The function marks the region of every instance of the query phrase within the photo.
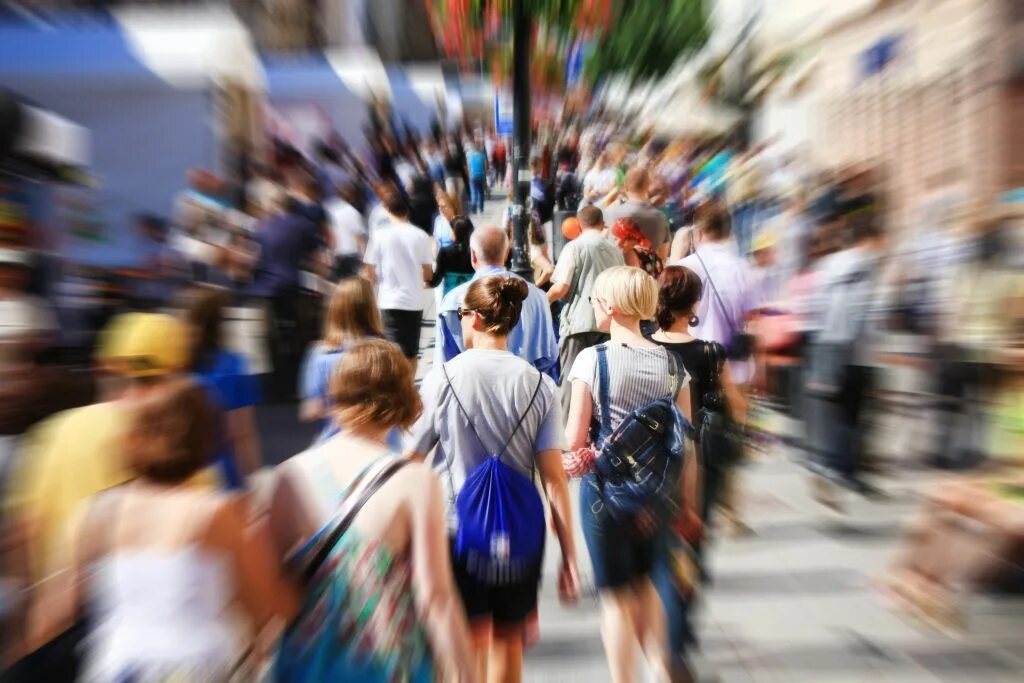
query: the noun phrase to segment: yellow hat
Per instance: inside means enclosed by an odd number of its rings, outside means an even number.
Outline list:
[[[160,376],[183,370],[188,363],[189,349],[188,329],[182,322],[169,314],[130,313],[117,316],[101,334],[96,358],[111,371],[132,378]]]
[[[774,231],[770,230],[762,230],[754,239],[752,243],[752,252],[756,252],[776,246],[777,240]]]

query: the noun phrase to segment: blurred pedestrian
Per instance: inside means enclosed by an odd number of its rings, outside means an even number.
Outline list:
[[[624,189],[626,198],[624,202],[613,204],[605,210],[605,221],[611,225],[620,218],[632,218],[646,237],[650,249],[663,260],[668,257],[671,238],[667,217],[649,201],[649,195],[651,180],[647,169],[633,169],[626,175]]]
[[[451,224],[454,238],[450,244],[440,249],[438,253],[436,266],[430,284],[432,288],[443,284],[442,295],[446,295],[458,286],[471,280],[474,274],[470,241],[474,230],[474,226],[468,217],[460,216],[454,219]]]
[[[487,179],[488,171],[486,154],[475,144],[467,147],[467,165],[472,213],[483,213],[487,191]]]
[[[269,315],[268,343],[272,366],[268,394],[278,401],[293,400],[301,355],[309,338],[309,331],[300,328],[301,314],[304,306],[301,274],[312,258],[313,254],[323,243],[323,229],[300,210],[299,203],[279,196],[276,211],[256,225],[255,236],[259,249],[251,292],[266,302]]]
[[[546,532],[544,507],[532,478],[538,472],[547,498],[547,506],[562,554],[559,575],[559,594],[566,599],[576,599],[579,590],[568,487],[561,461],[563,446],[562,422],[553,381],[508,350],[508,337],[518,323],[530,290],[526,282],[515,276],[488,275],[472,281],[458,310],[466,351],[435,368],[424,381],[422,390],[426,412],[412,430],[411,443],[417,457],[426,458],[433,449],[432,463],[447,488],[451,519],[459,519],[450,539],[456,580],[472,627],[478,670],[490,680],[520,681],[523,645],[536,638],[537,600],[542,573],[544,537]]]
[[[640,268],[656,279],[664,268],[663,260],[649,247],[650,243],[646,236],[632,218],[619,218],[611,227],[609,234],[612,242],[622,251],[625,264],[631,266]]]
[[[192,346],[189,368],[211,395],[211,403],[224,413],[224,423],[218,426],[215,462],[228,488],[243,488],[246,482],[262,465],[260,440],[255,420],[254,408],[261,401],[257,377],[250,373],[246,359],[242,354],[226,349],[224,342],[224,310],[230,300],[227,291],[212,288],[203,288],[194,292],[186,310],[185,319],[190,327]]]
[[[342,279],[336,284],[329,300],[322,338],[310,347],[304,360],[301,380],[299,417],[303,422],[322,421],[325,436],[335,421],[330,418],[331,410],[328,389],[331,375],[347,349],[363,340],[384,337],[383,327],[372,284],[359,276]]]
[[[511,352],[553,378],[558,378],[558,345],[545,293],[528,282],[528,294],[522,309],[519,322],[508,333],[507,347]],[[510,250],[510,243],[506,231],[493,226],[486,226],[475,229],[470,239],[471,262],[475,271],[474,280],[493,275],[518,277],[505,268]],[[467,282],[455,288],[444,297],[438,312],[437,362],[445,362],[451,360],[464,351],[466,347],[458,312],[471,285]]]
[[[655,317],[658,298],[657,284],[650,276],[635,268],[620,266],[604,270],[597,278],[590,293],[597,329],[609,336],[610,342],[581,350],[567,374],[572,391],[566,431],[569,451],[575,452],[587,446],[599,451],[628,415],[661,399],[671,399],[685,416],[690,415],[690,396],[683,368],[669,351],[642,336],[639,322]],[[640,644],[657,681],[671,681],[666,635],[665,612],[651,578],[663,544],[668,520],[652,515],[627,521],[613,515],[603,493],[604,480],[592,471],[584,474],[580,492],[580,515],[602,608],[602,633],[613,682],[634,681],[636,673],[635,649]],[[696,506],[696,463],[688,457],[683,482],[671,482],[677,497],[682,488],[685,505]],[[601,425],[596,440],[593,436],[593,423]]]
[[[409,210],[408,203],[402,195],[394,193],[384,198],[388,221],[372,233],[364,260],[366,264],[364,275],[378,287],[378,301],[387,338],[399,345],[415,371],[419,350],[422,314],[425,302],[424,288],[428,286],[433,275],[434,255],[433,241],[425,232],[408,222]]]
[[[286,461],[278,469],[269,512],[269,523],[278,552],[297,581],[304,585],[304,607],[283,636],[275,665],[275,680],[294,682],[340,680],[433,682],[443,670],[463,681],[475,681],[466,620],[455,589],[446,538],[444,500],[440,484],[428,466],[402,459],[386,444],[389,432],[410,426],[422,410],[410,367],[395,346],[383,340],[367,340],[352,345],[330,375],[331,416],[345,426],[343,431],[321,445]]]
[[[181,486],[210,463],[216,449],[216,415],[203,386],[181,378],[170,380],[132,403],[129,409],[124,442],[115,450],[133,481],[85,500],[69,517],[66,543],[59,544],[51,566],[53,573],[38,589],[39,599],[34,608],[31,635],[35,643],[45,643],[75,624],[78,616],[91,604],[81,680],[114,682],[128,679],[230,681],[249,652],[262,655],[260,639],[277,620],[289,620],[298,608],[295,592],[281,575],[264,528],[253,530],[240,500],[211,490]],[[247,629],[241,639],[235,614],[240,607]]]
[[[365,221],[356,206],[360,192],[358,186],[351,181],[337,187],[337,196],[327,202],[326,207],[330,222],[334,256],[331,278],[335,282],[341,279],[359,274],[362,267],[362,257],[366,247],[368,233]]]
[[[440,249],[451,244],[454,238],[454,234],[451,227],[451,222],[458,216],[462,215],[462,205],[459,199],[442,190],[438,190],[436,194],[438,209],[438,213],[434,220],[433,227],[433,235]]]
[[[433,235],[434,221],[439,209],[435,191],[432,182],[426,176],[418,174],[411,179],[411,189],[409,193],[409,222],[422,230],[428,235]]]
[[[582,231],[580,237],[567,243],[558,259],[548,299],[551,303],[565,299],[561,314],[560,326],[559,359],[561,370],[561,402],[563,409],[567,414],[571,392],[569,382],[565,379],[577,356],[582,350],[608,340],[607,333],[598,329],[594,309],[590,300],[592,288],[597,277],[607,269],[624,264],[622,253],[603,236],[604,224],[601,210],[589,205],[579,211],[577,217]]]

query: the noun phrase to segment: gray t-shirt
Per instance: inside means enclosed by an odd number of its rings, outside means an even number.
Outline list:
[[[526,412],[537,385],[539,372],[528,363],[508,351],[468,349],[444,365],[451,381],[450,387],[440,367],[435,367],[424,380],[421,390],[424,412],[410,432],[411,450],[427,453],[437,445],[431,462],[449,496],[460,490],[468,474],[491,455],[497,454],[511,435],[520,417],[526,413],[523,422],[501,457],[503,462],[530,477],[537,452],[553,449],[564,450],[564,429],[554,381],[546,375],[542,376],[540,389],[530,411]],[[453,395],[452,388],[472,420],[472,428]]]
[[[596,321],[590,297],[594,282],[601,273],[611,267],[624,265],[622,252],[602,236],[600,232],[587,230],[579,237],[564,246],[552,277],[552,282],[556,284],[566,284],[571,286],[560,315],[560,335],[564,338],[572,335],[597,331]]]
[[[613,204],[604,211],[604,220],[606,225],[611,227],[615,221],[621,218],[632,218],[650,242],[651,249],[656,250],[671,240],[671,232],[667,218],[660,210],[648,202],[641,202],[630,200],[619,204]]]
[[[688,384],[688,377],[683,367],[669,350],[663,347],[637,347],[618,342],[607,342],[609,381],[609,403],[612,431],[632,411],[667,397],[675,397],[680,388]],[[569,380],[581,380],[590,388],[593,402],[593,415],[595,420],[600,421],[601,413],[599,396],[600,386],[598,359],[596,347],[591,347],[579,352],[569,374]]]

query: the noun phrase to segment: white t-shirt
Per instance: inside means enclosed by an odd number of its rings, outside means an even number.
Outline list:
[[[610,168],[598,169],[594,168],[587,172],[583,181],[583,188],[584,194],[588,194],[592,191],[596,191],[601,195],[605,195],[615,188],[616,180],[616,172],[614,168]]]
[[[334,240],[334,253],[339,256],[358,255],[359,249],[358,238],[366,236],[367,232],[362,216],[357,209],[343,199],[336,198],[329,201],[325,207],[330,219],[330,224]]]
[[[416,311],[423,310],[424,286],[422,266],[427,265],[432,266],[434,262],[433,240],[421,229],[409,223],[392,220],[380,227],[371,234],[364,260],[367,264],[375,267],[378,284],[378,304],[381,309]]]

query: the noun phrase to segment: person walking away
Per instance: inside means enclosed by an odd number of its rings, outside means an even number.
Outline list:
[[[305,422],[321,422],[320,442],[334,434],[338,428],[338,421],[331,417],[333,408],[329,396],[330,379],[342,357],[355,344],[368,339],[384,339],[384,332],[373,286],[369,281],[361,277],[350,277],[338,282],[330,298],[321,339],[309,348],[303,363],[300,397],[299,419]]]
[[[507,232],[493,225],[475,229],[470,238],[470,257],[475,273],[471,282],[460,285],[447,294],[439,307],[435,363],[440,364],[451,360],[467,349],[458,312],[472,282],[487,276],[517,277],[506,268],[511,246]],[[558,346],[546,294],[528,282],[528,295],[522,306],[519,322],[508,332],[507,347],[510,352],[526,361],[540,371],[557,380],[558,374]]]
[[[467,166],[469,178],[469,187],[471,198],[471,212],[483,214],[487,189],[487,159],[483,151],[476,145],[470,145],[467,152]]]
[[[568,486],[561,458],[564,443],[554,381],[508,350],[508,335],[517,324],[530,290],[526,282],[514,276],[489,275],[472,281],[458,313],[467,350],[455,358],[434,368],[421,388],[426,411],[413,428],[410,442],[415,457],[426,458],[433,449],[432,465],[446,485],[449,502],[451,548],[456,580],[471,625],[479,679],[512,683],[521,680],[523,646],[536,638],[536,613],[546,530],[544,507],[533,480],[539,474],[562,555],[558,580],[560,598],[575,601],[579,590]]]
[[[422,411],[413,381],[414,375],[397,347],[383,340],[365,340],[352,345],[332,370],[329,388],[330,417],[344,426],[341,433],[278,466],[269,509],[269,524],[277,551],[293,577],[304,586],[303,607],[282,638],[275,664],[275,680],[292,683],[349,680],[433,682],[442,669],[464,681],[474,681],[467,623],[456,592],[447,546],[444,499],[439,481],[427,465],[403,460],[388,444],[388,434],[408,428]]]
[[[622,218],[615,221],[609,233],[612,242],[622,251],[625,264],[631,266],[640,268],[656,279],[664,268],[663,260],[653,251],[649,247],[650,242],[634,220],[630,218]]]
[[[730,374],[742,394],[746,395],[746,388],[753,376],[749,338],[744,331],[748,316],[762,306],[762,297],[756,289],[757,282],[748,263],[737,254],[730,243],[731,229],[728,215],[719,209],[708,209],[698,220],[695,252],[678,263],[696,273],[701,277],[702,290],[708,294],[700,299],[691,332],[694,337],[721,344],[726,350]],[[719,490],[718,503],[733,533],[743,533],[747,530],[739,507],[739,467],[733,467],[728,470]],[[735,415],[737,420],[745,420],[745,415]]]
[[[620,218],[632,218],[647,238],[651,249],[663,260],[668,257],[671,235],[667,219],[664,214],[649,201],[650,175],[646,169],[632,169],[627,173],[624,185],[626,201],[608,207],[605,211],[606,222],[612,224]]]
[[[696,643],[688,613],[696,596],[694,557],[699,561],[718,486],[729,466],[734,465],[739,455],[734,416],[746,413],[744,398],[732,381],[723,346],[696,338],[690,332],[690,324],[695,321],[697,305],[703,294],[700,278],[692,271],[682,266],[668,266],[660,276],[656,318],[660,329],[648,338],[674,353],[690,377],[691,414],[702,438],[696,443],[700,474],[698,515],[680,514],[673,522],[669,532],[664,553],[659,556],[655,572],[655,582],[665,608],[674,681],[695,680],[686,651]]]
[[[859,418],[869,388],[868,359],[870,354],[869,341],[872,331],[872,310],[880,254],[884,244],[882,233],[876,217],[869,212],[849,221],[846,248],[822,260],[819,284],[822,330],[812,338],[808,374],[808,417],[812,450],[809,467],[821,479],[815,479],[815,496],[825,504],[835,508],[837,504],[831,484],[836,483],[862,494],[870,494],[874,490],[862,480],[860,466]]]
[[[423,175],[416,175],[412,180],[412,188],[409,193],[410,215],[409,221],[429,235],[433,235],[434,221],[439,209],[438,203],[431,180]]]
[[[576,357],[582,350],[608,340],[608,334],[598,329],[593,307],[590,302],[591,292],[597,277],[607,269],[624,264],[622,253],[612,244],[603,237],[604,224],[601,210],[591,205],[580,210],[577,216],[581,229],[581,236],[567,243],[558,259],[550,290],[547,297],[550,304],[565,299],[560,316],[559,360],[562,378],[560,398],[564,413],[568,413],[571,385],[565,378],[572,367]]]
[[[571,166],[566,162],[562,162],[559,168],[559,172],[556,181],[555,198],[556,208],[560,211],[575,211],[580,203],[582,195],[580,184]]]
[[[507,148],[504,139],[500,136],[496,138],[491,156],[491,166],[493,170],[495,184],[500,185],[504,182],[507,164]]]
[[[244,487],[246,482],[262,465],[259,434],[255,423],[254,408],[261,400],[257,377],[250,373],[246,359],[242,354],[228,350],[224,345],[224,310],[229,300],[227,291],[206,287],[193,292],[186,310],[185,320],[189,327],[193,344],[189,367],[195,377],[211,394],[211,402],[224,413],[224,424],[219,426],[215,462],[225,485],[230,488],[239,489]]]
[[[593,167],[589,169],[583,178],[583,197],[580,209],[584,205],[599,204],[610,194],[616,190],[616,170],[609,165],[609,156],[607,152],[602,152],[597,158]]]
[[[181,486],[210,462],[216,450],[216,413],[203,386],[187,379],[172,379],[131,406],[124,445],[116,450],[133,478],[130,483],[92,496],[69,518],[67,538],[58,548],[52,576],[41,585],[32,621],[32,638],[43,644],[75,623],[76,616],[90,605],[84,667],[80,680],[115,683],[130,678],[165,680],[179,678],[226,683],[237,675],[248,650],[259,660],[268,628],[291,618],[298,607],[295,592],[278,569],[265,528],[250,528],[248,512],[237,497],[208,489]],[[249,629],[241,639],[233,611],[240,608]]]
[[[657,285],[651,277],[636,268],[620,266],[607,269],[596,278],[591,295],[598,330],[609,334],[610,341],[581,351],[567,374],[573,390],[566,432],[569,452],[580,452],[586,445],[598,452],[592,470],[583,474],[580,498],[581,523],[591,560],[602,610],[602,635],[613,682],[620,683],[636,680],[635,649],[638,642],[657,681],[672,681],[666,644],[665,613],[652,579],[670,517],[658,504],[664,495],[675,507],[681,496],[683,506],[695,514],[698,474],[695,459],[687,456],[681,416],[689,416],[691,398],[684,371],[672,353],[642,336],[639,321],[654,318],[658,297]],[[655,457],[646,461],[653,472],[675,473],[662,479],[656,492],[637,484],[653,497],[639,501],[622,494],[623,480],[606,476],[610,458],[619,450],[612,436],[625,426],[629,444],[653,420],[666,426],[658,439],[648,426],[640,448],[630,448],[630,457]],[[616,500],[643,505],[627,517],[609,496],[611,483],[620,492]],[[639,421],[633,414],[654,410],[660,400],[662,409],[654,417]],[[662,421],[666,407],[675,417],[673,427]],[[592,422],[601,425],[596,439],[592,439]],[[607,456],[601,451],[611,444],[613,451]],[[653,474],[647,480],[659,481]]]
[[[467,179],[466,160],[462,150],[454,138],[450,138],[446,143],[444,159],[445,188],[448,193],[459,198],[460,202],[466,197],[467,187]]]
[[[462,205],[460,200],[442,190],[438,190],[436,194],[438,209],[438,215],[434,218],[433,229],[433,235],[440,249],[453,243],[454,235],[450,223],[458,216],[462,215]]]
[[[456,287],[471,280],[474,274],[470,242],[474,227],[469,218],[460,215],[452,221],[452,227],[454,234],[454,241],[447,246],[440,249],[438,254],[436,266],[430,284],[432,288],[443,284],[442,295],[446,295]]]
[[[10,554],[11,565],[18,569],[14,578],[26,601],[19,611],[21,617],[30,611],[37,596],[36,586],[49,575],[65,545],[67,524],[93,495],[125,483],[134,476],[121,447],[131,427],[131,408],[183,374],[190,357],[187,326],[169,315],[130,313],[115,317],[103,331],[96,361],[114,374],[107,400],[58,413],[37,424],[25,437],[24,448],[6,495],[5,506],[12,530]],[[27,643],[15,644],[14,659],[27,655],[17,666],[24,672],[23,680],[75,680],[80,657],[78,648],[85,634],[81,626],[73,626],[47,643],[35,640],[38,651],[26,650]],[[216,479],[201,475],[195,481],[212,486]]]
[[[294,396],[300,358],[306,343],[304,330],[300,329],[300,310],[302,306],[301,272],[323,241],[320,227],[300,211],[297,203],[279,196],[274,214],[256,224],[255,233],[259,254],[255,267],[251,293],[265,301],[269,316],[267,338],[272,367],[268,394],[277,401],[290,401]]]
[[[434,255],[433,241],[426,233],[408,222],[408,203],[399,193],[386,196],[385,208],[390,219],[371,235],[365,258],[365,277],[378,286],[378,304],[381,311],[386,337],[400,347],[415,371],[419,350],[422,314],[424,306],[424,287],[428,285],[433,275]]]
[[[362,258],[367,242],[367,228],[361,213],[355,208],[360,192],[356,183],[348,182],[337,187],[337,196],[328,201],[325,208],[328,213],[333,240],[334,259],[331,278],[334,282],[359,274],[362,267]]]

